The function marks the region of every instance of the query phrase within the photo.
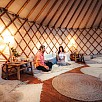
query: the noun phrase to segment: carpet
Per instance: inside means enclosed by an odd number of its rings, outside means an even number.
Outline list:
[[[99,77],[100,74],[102,74],[102,67],[97,67],[93,66],[95,67],[85,67],[80,69],[81,72],[85,74],[91,75],[97,77]]]
[[[12,91],[17,87],[20,85],[26,85],[28,83],[26,81],[24,82],[17,80],[2,80],[4,79],[0,80],[0,86],[1,84],[7,93],[8,91],[8,93]]]
[[[88,75],[84,74],[72,73],[65,73],[67,74],[63,74],[58,76],[52,80],[52,84],[55,89],[61,94],[67,97],[69,97],[77,100],[86,101],[97,101],[102,100],[102,80],[101,82],[98,78]]]
[[[40,83],[42,84],[32,84],[22,85],[14,90],[18,91],[16,92],[22,92],[23,94],[23,98],[18,102],[40,102],[40,97],[42,89],[42,85],[44,84]]]
[[[101,67],[102,69],[102,64],[97,64],[93,63],[95,64],[87,64],[88,66],[93,67]]]
[[[83,64],[73,63],[71,65],[65,66],[61,66],[55,65],[53,66],[51,71],[50,72],[46,72],[42,73],[43,72],[39,71],[36,73],[34,73],[34,77],[38,78],[39,80],[44,81],[54,77],[61,74],[76,68],[78,67],[85,66]]]
[[[0,87],[1,89],[1,85],[5,91],[6,95],[8,93],[15,92],[22,93],[22,97],[21,100],[17,101],[18,102],[40,102],[40,97],[42,89],[42,85],[44,84],[40,83],[42,84],[27,84],[28,81],[22,82],[18,80],[0,80]]]

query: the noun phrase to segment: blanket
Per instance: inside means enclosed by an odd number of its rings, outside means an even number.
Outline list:
[[[71,65],[63,66],[53,65],[52,70],[49,72],[44,72],[38,71],[38,73],[34,73],[34,77],[38,78],[39,80],[44,81],[59,75],[63,73],[67,72],[78,67],[85,66],[83,64],[73,63]]]

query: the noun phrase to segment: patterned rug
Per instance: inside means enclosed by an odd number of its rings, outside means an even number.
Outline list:
[[[102,74],[102,67],[97,67],[93,66],[95,67],[89,67],[81,68],[80,71],[85,74],[91,75],[99,78],[100,74]]]
[[[84,101],[97,101],[102,100],[102,81],[101,81],[97,78],[89,75],[74,73],[68,73],[60,75],[59,76],[53,79],[52,84],[55,89],[60,93],[61,93],[61,94],[74,99]]]
[[[5,93],[3,94],[7,96],[8,95],[10,95],[8,94],[13,92],[17,93],[16,92],[21,94],[19,95],[23,95],[21,96],[19,101],[16,101],[17,102],[40,102],[40,97],[42,89],[42,85],[44,84],[40,83],[42,84],[27,84],[28,81],[22,82],[18,80],[0,80],[0,89],[3,89]],[[0,101],[0,102],[4,102],[6,101]],[[7,102],[11,102],[11,101],[7,101]],[[12,102],[16,102],[14,101],[12,101]]]
[[[36,73],[34,70],[34,77],[38,78],[39,80],[44,81],[59,75],[63,73],[67,72],[73,69],[84,66],[83,64],[73,63],[73,64],[65,66],[63,66],[53,65],[52,70],[49,72],[42,72],[37,70]]]

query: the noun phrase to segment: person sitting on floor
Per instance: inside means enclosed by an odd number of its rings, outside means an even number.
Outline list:
[[[65,52],[62,45],[61,47],[60,45],[57,57],[57,64],[60,65],[66,65],[65,58]]]
[[[41,70],[45,72],[51,71],[52,67],[52,63],[47,61],[47,62],[44,61],[44,57],[45,47],[44,45],[41,45],[38,52],[37,53],[35,57],[36,69]]]

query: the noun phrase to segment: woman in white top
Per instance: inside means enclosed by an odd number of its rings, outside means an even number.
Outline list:
[[[57,59],[57,64],[60,65],[66,65],[65,60],[65,52],[62,46],[60,46],[59,49]]]

